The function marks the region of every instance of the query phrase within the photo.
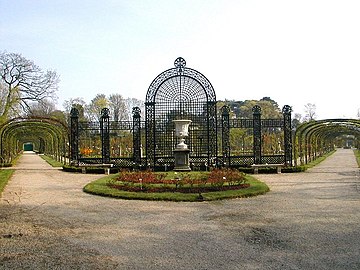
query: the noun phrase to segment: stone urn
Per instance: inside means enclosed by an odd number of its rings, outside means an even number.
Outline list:
[[[190,120],[173,120],[173,121],[175,124],[175,136],[179,138],[179,142],[176,147],[176,149],[187,149],[187,145],[184,143],[185,141],[184,137],[186,137],[188,136],[188,132],[189,126],[192,121]]]
[[[185,143],[185,137],[189,136],[188,135],[188,132],[189,126],[192,121],[190,120],[182,119],[180,120],[173,120],[173,121],[175,125],[175,135],[178,139],[179,137],[179,142],[176,146],[174,150],[175,165],[174,168],[175,171],[190,171],[191,169],[189,165],[189,153],[190,151]]]

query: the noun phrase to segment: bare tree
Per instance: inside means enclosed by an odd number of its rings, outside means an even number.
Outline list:
[[[1,81],[5,86],[4,92],[0,95],[4,97],[2,114],[0,116],[0,122],[5,121],[8,117],[13,107],[20,105],[23,111],[28,111],[31,102],[40,102],[47,98],[56,98],[56,91],[58,87],[59,77],[55,71],[49,70],[45,72],[43,71],[31,61],[25,58],[21,54],[0,52],[0,71]]]
[[[76,98],[70,98],[69,100],[65,100],[63,104],[63,106],[65,110],[65,116],[67,120],[68,120],[70,116],[70,112],[73,107],[79,110],[79,120],[82,121],[88,121],[88,120],[85,116],[85,107],[87,106],[86,103],[83,98],[78,97]]]
[[[65,110],[65,112],[69,114],[70,112],[73,107],[81,106],[83,109],[86,105],[86,103],[83,98],[79,97],[75,98],[71,98],[63,102],[63,107]]]
[[[113,117],[114,121],[128,120],[128,114],[127,109],[124,98],[119,94],[111,94],[109,98],[109,105],[111,112],[111,116]]]
[[[36,102],[29,104],[29,113],[26,115],[33,116],[50,116],[52,112],[53,112],[56,110],[56,106],[54,102],[51,100],[44,99],[41,103]]]
[[[137,98],[128,98],[124,100],[127,108],[128,115],[128,119],[132,119],[132,109],[135,107],[139,107],[141,111],[141,117],[144,118],[145,114],[145,108],[144,101],[136,99]]]
[[[109,104],[109,100],[107,99],[105,94],[97,94],[91,101],[89,105],[85,108],[89,119],[91,120],[89,121],[97,121],[99,120],[101,115],[101,111],[103,108],[107,108]]]
[[[302,115],[298,113],[295,113],[293,117],[292,118],[292,128],[295,129],[302,123],[301,118],[302,120]]]
[[[306,121],[310,121],[315,120],[316,116],[316,105],[311,103],[307,103],[304,107],[305,107],[305,117]]]

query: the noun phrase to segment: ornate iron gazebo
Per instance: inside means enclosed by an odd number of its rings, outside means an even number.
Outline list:
[[[176,139],[174,136],[174,127],[173,120],[188,119],[192,121],[190,127],[186,143],[188,144],[190,151],[190,162],[192,165],[201,164],[212,164],[216,162],[217,150],[217,125],[216,96],[213,87],[208,79],[201,73],[193,69],[186,67],[186,63],[184,59],[180,57],[174,61],[175,67],[167,70],[159,74],[152,82],[147,92],[145,105],[146,127],[146,161],[148,166],[153,167],[171,167],[174,162],[174,157],[173,150],[176,144]]]
[[[289,166],[293,164],[292,151],[291,106],[284,105],[282,112],[283,117],[275,119],[261,119],[261,108],[257,105],[253,107],[253,117],[248,119],[236,119],[230,118],[231,109],[226,105],[221,108],[221,113],[217,115],[217,104],[215,92],[209,80],[202,73],[187,67],[184,59],[180,57],[174,61],[175,67],[160,73],[151,83],[146,94],[145,109],[145,122],[141,117],[141,112],[139,107],[133,108],[133,121],[109,121],[109,110],[104,107],[98,122],[79,122],[79,115],[77,109],[73,108],[71,112],[70,157],[73,164],[111,163],[117,168],[147,168],[155,170],[170,170],[174,168],[174,150],[179,140],[175,136],[175,129],[174,120],[191,120],[188,136],[184,139],[189,151],[189,162],[191,169],[200,170],[206,170],[210,167],[217,167],[222,166],[238,168],[264,163],[281,163]],[[278,135],[277,142],[279,146],[275,152],[270,153],[265,149],[266,143],[265,139],[271,138]],[[132,135],[132,143],[126,147],[128,155],[122,155],[120,142],[123,135],[125,139]],[[242,140],[242,150],[240,154],[234,144]],[[234,134],[242,134],[241,137],[234,138]],[[120,149],[118,153],[112,149]]]

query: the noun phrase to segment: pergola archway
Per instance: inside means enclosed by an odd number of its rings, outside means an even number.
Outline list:
[[[151,167],[164,166],[170,166],[174,163],[173,152],[177,139],[174,136],[174,129],[173,120],[184,119],[188,119],[192,121],[189,131],[189,136],[186,142],[191,150],[190,159],[192,163],[204,163],[211,164],[216,162],[217,150],[217,128],[216,97],[215,92],[209,80],[201,73],[193,69],[186,67],[186,63],[184,59],[180,57],[174,61],[175,67],[167,70],[159,74],[153,81],[149,87],[147,92],[145,105],[146,111],[146,151],[147,165]]]
[[[295,136],[294,152],[295,164],[297,164],[299,158],[302,165],[307,163],[314,159],[318,156],[333,149],[334,147],[334,141],[340,136],[345,135],[349,135],[353,136],[357,142],[357,147],[359,147],[360,139],[360,120],[354,119],[326,119],[308,122],[301,125],[296,129]]]
[[[23,144],[29,142],[33,144],[36,151],[50,155],[59,161],[64,162],[68,152],[69,132],[67,125],[56,119],[40,117],[35,117],[23,118],[19,117],[10,120],[0,126],[0,147],[1,163],[10,163],[14,157],[18,155],[23,149]]]

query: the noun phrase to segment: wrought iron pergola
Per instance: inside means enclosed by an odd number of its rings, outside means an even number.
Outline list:
[[[212,164],[216,162],[217,152],[217,123],[216,100],[215,92],[209,80],[201,73],[193,69],[186,67],[186,63],[184,59],[180,57],[174,61],[175,67],[167,70],[159,74],[152,82],[147,92],[145,105],[146,111],[146,161],[148,166],[153,167],[163,167],[167,166],[171,167],[174,162],[173,152],[176,142],[174,135],[174,127],[173,120],[184,119],[188,119],[192,121],[186,143],[188,144],[190,151],[190,161],[192,165],[203,163]]]
[[[180,57],[174,61],[175,67],[160,73],[151,83],[146,94],[145,109],[145,122],[141,118],[141,110],[137,107],[133,108],[133,121],[109,121],[109,110],[104,108],[98,122],[79,122],[79,113],[74,107],[71,112],[70,142],[71,158],[74,164],[85,163],[110,163],[119,168],[150,168],[156,170],[171,170],[174,166],[174,148],[178,142],[175,137],[173,120],[186,119],[192,121],[189,128],[189,136],[185,139],[190,151],[190,165],[192,169],[205,170],[209,167],[246,167],[253,164],[268,163],[282,163],[288,166],[293,164],[292,155],[291,107],[287,105],[282,108],[283,117],[278,119],[261,119],[261,108],[257,106],[253,107],[253,117],[249,119],[230,119],[230,108],[226,105],[221,108],[221,114],[217,114],[217,103],[214,88],[208,79],[198,71],[187,67],[184,59]],[[251,137],[252,141],[248,143],[251,150],[240,154],[233,151],[230,138],[232,129],[246,129],[246,137]],[[111,151],[120,133],[132,134],[132,155],[127,157],[114,155]],[[278,142],[282,149],[275,154],[266,154],[263,139],[269,129],[275,130],[277,135],[281,132]],[[93,140],[92,145],[97,148],[93,157],[79,154],[79,148],[85,145],[83,141],[89,139]]]

